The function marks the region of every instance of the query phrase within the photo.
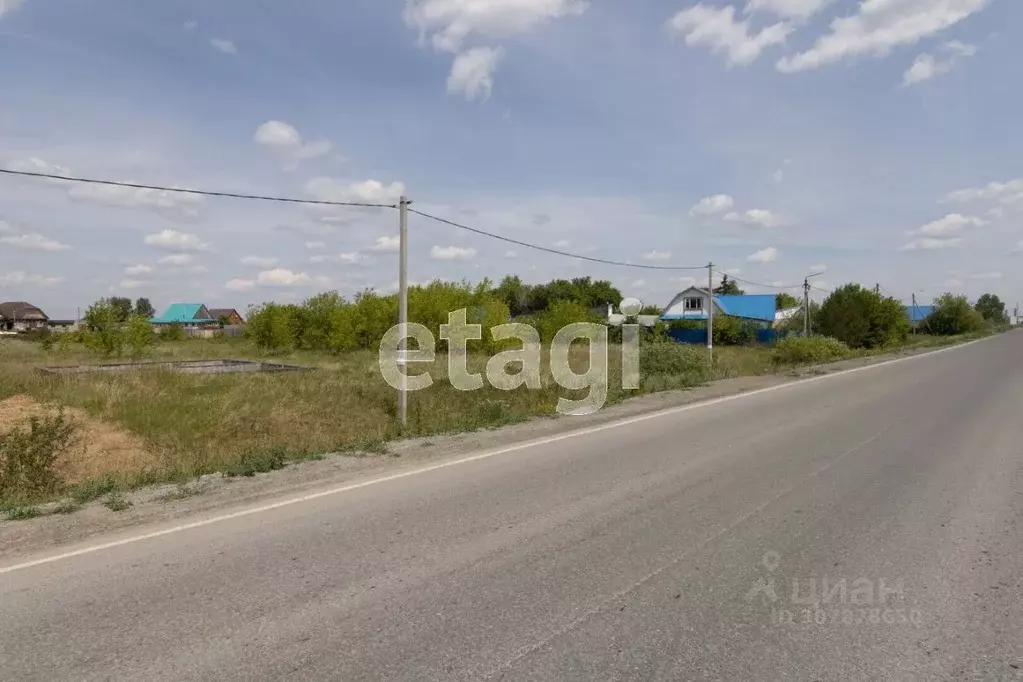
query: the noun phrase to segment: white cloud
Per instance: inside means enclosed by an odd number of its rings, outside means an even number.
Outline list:
[[[503,48],[477,47],[461,53],[454,59],[446,85],[448,94],[462,94],[468,102],[478,99],[485,101],[490,97],[493,85],[493,75],[504,53]]]
[[[696,279],[692,277],[688,276],[677,276],[671,277],[668,281],[674,284],[678,284],[682,286],[687,288],[692,286],[696,284]]]
[[[341,253],[334,255],[321,254],[312,256],[309,260],[312,263],[328,263],[351,264],[358,264],[363,263],[367,260],[365,256],[357,252]]]
[[[326,243],[322,241],[308,241],[304,243],[307,250],[321,250],[326,248]]]
[[[732,222],[737,222],[748,226],[757,227],[776,227],[785,224],[785,220],[781,217],[768,210],[762,209],[752,209],[741,213],[733,212],[726,215],[725,220]]]
[[[141,280],[129,278],[121,280],[118,285],[118,289],[128,290],[141,289],[154,286],[153,282],[146,280]]]
[[[963,241],[962,237],[945,238],[925,237],[919,237],[902,246],[900,250],[906,251],[917,250],[938,250],[942,249],[955,248],[961,245]]]
[[[669,252],[663,252],[655,250],[645,254],[643,258],[647,260],[658,261],[662,261],[670,259],[672,254]]]
[[[456,53],[470,34],[477,33],[486,38],[500,39],[528,32],[544,22],[561,17],[581,15],[589,6],[585,0],[452,0],[407,0],[403,15],[406,25],[419,32],[421,41],[425,41],[428,35],[435,49]]]
[[[730,210],[734,205],[734,200],[731,196],[724,194],[719,194],[702,198],[699,202],[690,209],[689,214],[694,217],[699,216],[708,216],[718,214]]]
[[[809,270],[812,272],[821,273],[827,272],[828,268],[827,264],[814,264],[809,266]]]
[[[195,30],[198,26],[198,22],[195,20],[188,20],[183,23],[184,29],[190,31]]]
[[[467,248],[455,246],[439,247],[441,246],[433,246],[430,253],[431,257],[438,260],[462,260],[466,261],[471,260],[478,254],[474,248]]]
[[[10,234],[0,238],[0,243],[28,250],[51,252],[56,251],[68,250],[72,247],[37,233],[25,233],[23,234]]]
[[[821,36],[809,50],[792,56],[783,57],[776,65],[782,72],[794,72],[813,69],[848,58],[863,55],[886,56],[894,47],[914,44],[923,39],[943,31],[982,9],[988,4],[988,0],[861,0],[857,14],[832,20],[829,33]]]
[[[766,263],[773,262],[779,257],[779,251],[773,247],[767,247],[747,256],[746,262],[753,263]]]
[[[1005,205],[1023,203],[1023,178],[1017,178],[1004,183],[992,182],[982,188],[972,188],[954,191],[943,200],[945,202],[966,203],[974,201],[991,201]]]
[[[991,217],[996,219],[1000,219],[1004,217],[1005,213],[1004,208],[1000,207],[994,207],[987,212],[987,215]]]
[[[939,59],[932,55],[926,53],[918,55],[913,64],[903,75],[903,86],[907,87],[930,79],[936,76],[951,71],[962,58],[973,56],[978,51],[975,46],[965,44],[959,41],[952,41],[944,45],[945,50],[951,53],[951,56],[945,59]]]
[[[203,196],[165,190],[158,190],[112,185],[90,184],[72,184],[68,190],[69,196],[76,200],[87,201],[117,207],[151,209],[169,218],[193,220],[199,216],[199,208],[203,203]],[[65,176],[73,176],[71,169],[36,157],[13,159],[5,165],[8,169],[27,172],[44,173]],[[53,184],[69,185],[66,181],[50,179],[46,181]],[[184,189],[175,185],[175,189]]]
[[[238,292],[251,291],[255,286],[255,282],[252,280],[236,278],[228,281],[224,286],[225,289]]]
[[[271,120],[260,125],[254,135],[254,142],[272,151],[281,159],[286,169],[294,169],[300,161],[314,158],[325,155],[331,151],[333,146],[329,140],[323,139],[312,142],[306,142],[295,127],[283,121]]]
[[[772,176],[773,181],[777,183],[781,183],[784,179],[785,176],[784,171],[781,167],[774,172]]]
[[[145,237],[144,242],[147,245],[155,246],[169,250],[176,251],[205,251],[209,249],[209,245],[201,240],[197,235],[170,229],[165,229],[158,233],[152,234]]]
[[[258,284],[265,286],[302,286],[310,284],[313,280],[305,273],[295,273],[290,270],[281,268],[277,268],[260,272],[257,278]]]
[[[143,208],[150,209],[172,218],[181,218],[193,220],[199,216],[198,207],[203,204],[203,199],[200,195],[185,194],[169,191],[109,185],[75,185],[68,191],[71,198],[112,206],[128,208]]]
[[[943,286],[951,288],[960,288],[963,286],[963,282],[959,278],[951,277],[944,282]]]
[[[192,263],[194,259],[191,254],[183,253],[176,254],[172,254],[159,259],[158,263],[180,267],[186,266]]]
[[[23,158],[13,159],[6,164],[6,169],[23,172],[49,174],[51,175],[70,176],[71,172],[69,168],[55,164],[50,163],[38,157]],[[45,182],[56,184],[66,184],[66,181],[49,179]],[[0,0],[0,8],[3,4],[3,0]]]
[[[7,271],[0,274],[0,287],[9,286],[19,286],[30,285],[40,287],[49,287],[58,284],[64,280],[64,277],[33,275],[35,274],[28,274],[23,271],[16,270],[14,271]]]
[[[929,54],[919,54],[911,66],[903,75],[903,86],[910,86],[930,79],[940,74],[946,73],[954,67],[954,63],[950,60],[946,61],[939,61]]]
[[[152,266],[144,264],[138,264],[136,265],[129,266],[124,269],[125,274],[130,276],[153,273],[154,269]]]
[[[209,41],[211,46],[221,52],[228,54],[237,54],[237,49],[233,41],[227,39],[217,38],[213,38]]]
[[[942,218],[934,221],[923,226],[913,233],[924,236],[937,237],[958,233],[970,228],[986,225],[987,221],[971,216],[964,216],[960,214],[948,214]]]
[[[969,275],[969,278],[975,280],[996,280],[1001,279],[1004,277],[1003,273],[996,271],[992,271],[990,272],[985,272],[977,273]]]
[[[248,256],[240,258],[240,263],[245,266],[262,267],[269,267],[277,264],[279,259],[276,257]]]
[[[782,17],[805,19],[817,13],[834,0],[749,0],[745,11],[748,13],[758,11],[770,12]]]
[[[388,186],[376,180],[368,180],[358,183],[346,184],[339,180],[323,176],[314,178],[307,182],[304,189],[306,193],[317,200],[332,201],[378,203],[394,203],[405,193],[405,185],[400,182],[393,182]]]
[[[723,52],[727,54],[727,61],[730,66],[747,65],[756,60],[764,49],[774,45],[783,44],[793,29],[792,24],[781,22],[768,26],[757,32],[751,32],[750,20],[736,20],[734,6],[716,7],[698,4],[674,15],[668,22],[669,28],[685,38],[687,46],[707,46],[713,52]]]
[[[371,250],[382,252],[398,252],[400,249],[400,238],[398,237],[384,236],[377,239]]]
[[[0,0],[0,20],[8,13],[18,8],[22,4],[23,0]]]
[[[504,257],[510,259],[517,258],[518,254],[515,250],[509,250],[504,252]]]
[[[967,44],[957,40],[953,40],[945,43],[944,48],[950,52],[959,56],[968,57],[974,56],[978,52],[978,48],[976,46]]]
[[[1017,242],[1016,246],[1013,250],[1013,252],[1023,252],[1023,240],[1021,240]]]

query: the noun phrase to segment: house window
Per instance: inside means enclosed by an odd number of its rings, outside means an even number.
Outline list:
[[[703,297],[694,297],[692,298],[684,298],[684,310],[689,311],[703,311]]]

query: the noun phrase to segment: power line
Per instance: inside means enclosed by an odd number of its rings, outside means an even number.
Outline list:
[[[780,290],[793,289],[801,289],[803,285],[780,285],[768,284],[756,282],[735,276],[728,273],[723,273],[727,276],[735,280],[749,285]]]
[[[833,292],[834,291],[821,287],[816,286],[811,284],[811,288],[818,291],[825,293],[832,294]]]
[[[703,270],[707,269],[708,265],[696,266],[661,266],[638,264],[591,257],[529,243],[467,226],[410,208],[409,211],[425,218],[484,236],[536,250],[602,264],[651,270],[674,271]]]
[[[397,208],[397,204],[387,204],[364,202],[351,202],[305,199],[286,197],[179,188],[89,178],[66,176],[55,174],[5,169],[0,168],[0,173],[11,175],[49,179],[80,183],[170,192],[185,194],[287,203],[318,205],[385,208]]]

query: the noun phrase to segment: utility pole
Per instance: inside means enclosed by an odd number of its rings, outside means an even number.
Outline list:
[[[804,292],[804,337],[809,337],[809,291],[810,293],[809,277],[805,277],[803,286]]]
[[[918,327],[917,312],[917,306],[915,292],[912,295],[912,316],[911,314],[912,331],[913,335],[916,335],[917,325]]]
[[[876,283],[874,288],[875,294],[881,295],[880,294],[880,287],[879,283]]]
[[[408,369],[407,356],[408,295],[407,286],[407,232],[409,199],[402,194],[399,201],[399,323],[401,337],[399,344],[399,362],[401,366],[401,384],[398,397],[398,420],[403,429],[407,424],[407,373]]]
[[[713,366],[713,329],[714,307],[713,272],[714,265],[711,261],[708,265],[708,299],[707,322],[707,346],[710,365]]]

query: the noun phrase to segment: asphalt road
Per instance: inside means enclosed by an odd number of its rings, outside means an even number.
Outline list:
[[[289,679],[328,680],[705,680],[1023,680],[1023,331],[935,354],[788,386],[480,459],[28,568],[0,573],[0,678],[7,680],[224,680]]]

